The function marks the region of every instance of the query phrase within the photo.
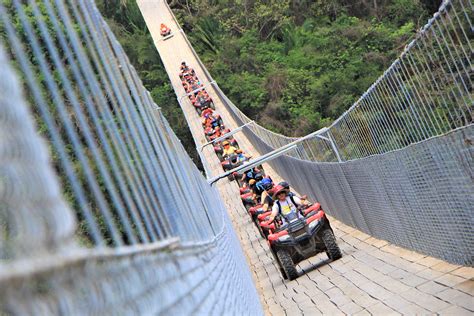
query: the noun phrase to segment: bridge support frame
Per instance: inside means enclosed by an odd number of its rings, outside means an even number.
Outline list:
[[[321,135],[328,132],[328,128],[323,128],[319,130],[298,139],[259,157],[250,163],[246,164],[223,173],[219,175],[207,180],[211,185],[223,178],[236,172],[240,174],[254,167],[266,162],[274,159],[288,152],[297,148],[298,144],[304,141],[315,137],[324,139],[330,142],[332,141],[330,139]]]

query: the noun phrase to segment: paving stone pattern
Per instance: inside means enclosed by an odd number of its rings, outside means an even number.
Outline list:
[[[385,241],[379,240],[330,218],[339,245],[344,256],[336,262],[330,262],[324,253],[299,263],[300,277],[291,282],[283,280],[265,240],[261,238],[241,202],[236,184],[223,179],[217,185],[223,198],[253,275],[262,305],[267,315],[312,315],[325,314],[340,315],[345,314],[366,315],[420,314],[470,315],[474,313],[474,268],[458,266],[392,245]],[[199,66],[197,61],[170,13],[163,1],[137,0],[178,97],[185,94],[178,76],[180,62],[184,60],[193,68],[203,84],[207,84],[205,73]],[[198,115],[185,96],[182,106],[197,145],[206,143]],[[217,110],[222,116],[226,126],[232,129],[238,126],[220,101],[212,86],[208,85],[206,89],[214,100]],[[219,162],[211,148],[202,151],[214,176],[222,172]],[[238,133],[235,137],[243,149],[256,157],[258,154],[244,135]],[[166,41],[162,41],[159,32],[159,25],[162,21],[172,28],[175,35]],[[272,175],[276,181],[280,180],[276,171],[264,164],[265,171]]]

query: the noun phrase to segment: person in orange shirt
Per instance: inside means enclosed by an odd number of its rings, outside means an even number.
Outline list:
[[[160,28],[160,32],[161,36],[167,36],[171,33],[171,29],[167,27],[164,23],[161,23]]]

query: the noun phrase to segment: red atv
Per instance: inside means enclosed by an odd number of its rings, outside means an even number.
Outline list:
[[[226,129],[222,130],[221,129],[218,125],[216,128],[208,127],[204,130],[204,132],[205,136],[208,141],[212,141],[230,132],[230,129]]]
[[[222,142],[217,142],[216,144],[215,142],[213,147],[216,154],[221,162],[225,159],[222,156],[224,148],[223,149]],[[238,149],[239,147],[238,143],[237,142],[234,138],[227,138],[226,141],[228,141],[230,145]],[[227,133],[225,132],[222,134],[224,135]]]
[[[165,37],[170,35],[171,33],[171,29],[168,27],[163,23],[161,23],[160,28],[160,33],[162,37]]]
[[[257,217],[257,224],[260,231],[261,231],[262,237],[267,238],[271,231],[275,231],[277,226],[275,222],[268,222],[270,214],[271,216],[271,211],[263,212],[258,210],[258,207],[262,208],[259,204],[255,207],[257,208],[255,212]],[[308,216],[311,212],[315,212],[319,211],[321,207],[319,203],[311,204],[304,206],[302,206],[300,210],[304,216]]]
[[[242,153],[235,153],[237,154],[232,154],[225,158],[224,159],[221,163],[221,165],[224,171],[229,171],[235,168],[239,167],[248,161],[249,161],[249,158],[245,157]],[[232,174],[228,175],[228,180],[232,181],[234,180],[234,176],[235,175]]]
[[[248,206],[249,208],[255,206],[256,204],[256,202],[254,198],[253,197],[253,192],[252,192],[249,190],[245,191],[245,189],[241,194],[241,198],[242,202],[246,207]]]
[[[193,102],[193,106],[194,106],[198,114],[201,115],[202,111],[209,108],[215,110],[215,107],[213,102],[211,98],[210,97],[203,94],[196,96]],[[196,90],[194,89],[190,90],[192,91]]]
[[[243,193],[244,194],[246,194],[252,192],[252,191],[249,186],[241,186],[243,187],[239,187],[239,192],[242,198]]]
[[[195,73],[195,70],[186,66],[180,71],[179,76],[182,80],[188,84],[191,84],[198,79]]]
[[[271,213],[263,209],[263,205],[261,204],[255,204],[254,206],[249,209],[249,213],[256,224],[259,224],[263,219],[269,219],[267,218]],[[263,215],[267,216],[263,218],[261,221],[260,219]]]
[[[219,127],[222,129],[226,128],[225,127],[222,119],[219,114],[216,114],[212,115],[207,115],[207,116],[203,122],[202,124],[204,129],[210,127],[214,128]]]
[[[294,213],[292,218],[287,218],[287,222],[283,225],[277,221],[276,225],[277,227],[275,231],[271,230],[269,232],[268,239],[271,251],[276,259],[283,277],[292,280],[298,277],[298,273],[295,265],[302,261],[315,255],[321,252],[325,252],[331,260],[337,260],[343,256],[337,244],[333,231],[327,218],[323,210],[319,208],[320,209],[307,212],[306,216],[298,216]]]
[[[257,182],[261,180],[265,177],[265,173],[262,166],[260,165],[249,170],[244,173],[248,175],[246,177],[243,181],[243,175],[245,174],[241,174],[234,172],[233,175],[235,180],[237,180],[239,187],[243,186],[248,185],[248,180],[253,179]],[[252,175],[249,175],[249,172],[252,172]]]

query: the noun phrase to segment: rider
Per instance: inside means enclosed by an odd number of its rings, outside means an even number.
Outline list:
[[[202,97],[204,100],[209,101],[211,100],[209,95],[207,91],[203,89],[204,90],[199,91],[198,93],[198,97]]]
[[[262,180],[258,181],[253,189],[253,198],[256,199],[260,196],[260,200],[258,204],[262,205],[259,209],[260,211],[265,212],[272,206],[273,202],[272,198],[271,197],[271,193],[274,189],[274,185],[272,179],[269,177],[264,177]]]
[[[207,108],[202,111],[201,116],[204,118],[206,118],[210,116],[214,116],[214,112],[213,109],[209,108]]]
[[[242,149],[238,148],[240,149],[235,150],[235,154],[237,155],[237,160],[240,161],[245,161],[251,158],[251,156],[247,154],[244,153]],[[245,162],[244,163],[245,165]]]
[[[186,62],[183,61],[180,66],[180,77],[181,77],[188,81],[192,79],[195,74],[195,71],[187,65],[186,66]],[[197,77],[196,78],[197,80]]]
[[[273,221],[277,215],[281,215],[284,222],[286,222],[291,219],[300,216],[298,209],[299,206],[303,205],[302,201],[299,197],[295,196],[290,196],[287,189],[281,185],[277,185],[274,190],[273,200],[275,201],[272,208],[272,212],[269,218],[269,222]]]
[[[202,122],[202,126],[203,125],[206,127],[211,127],[213,120],[213,115],[208,112],[206,112],[203,116],[204,110],[201,114],[204,118]]]
[[[207,112],[204,116],[202,123],[205,127],[215,127],[219,126],[224,127],[221,125],[222,121],[220,120],[220,116],[217,114],[209,114],[209,112]]]
[[[210,126],[206,128],[207,133],[209,136],[211,140],[213,140],[222,136],[223,135],[221,130],[220,126],[218,126],[213,129],[212,126]]]
[[[231,146],[229,141],[226,140],[222,142],[223,150],[223,157],[231,155],[235,153],[237,149],[236,147],[232,146]]]
[[[274,185],[272,180],[269,176],[265,176],[265,177],[256,183],[254,188],[253,189],[253,193],[254,198],[258,198],[257,197],[262,195],[263,193],[272,189]]]
[[[161,23],[160,28],[160,30],[162,34],[167,33],[170,29],[163,23]]]
[[[256,167],[255,167],[242,174],[241,182],[242,181],[249,181],[252,179],[259,181],[263,178],[261,171]]]
[[[293,197],[297,196],[295,193],[290,190],[290,186],[288,182],[284,181],[280,182],[279,185],[283,187],[287,190],[288,194],[288,197]],[[305,195],[301,196],[298,196],[302,202],[302,205],[306,205],[306,206],[310,204],[307,200],[307,196]]]
[[[250,179],[252,180],[249,180],[248,184],[248,188],[253,192],[253,190],[255,187],[255,185],[257,181],[254,179]]]

